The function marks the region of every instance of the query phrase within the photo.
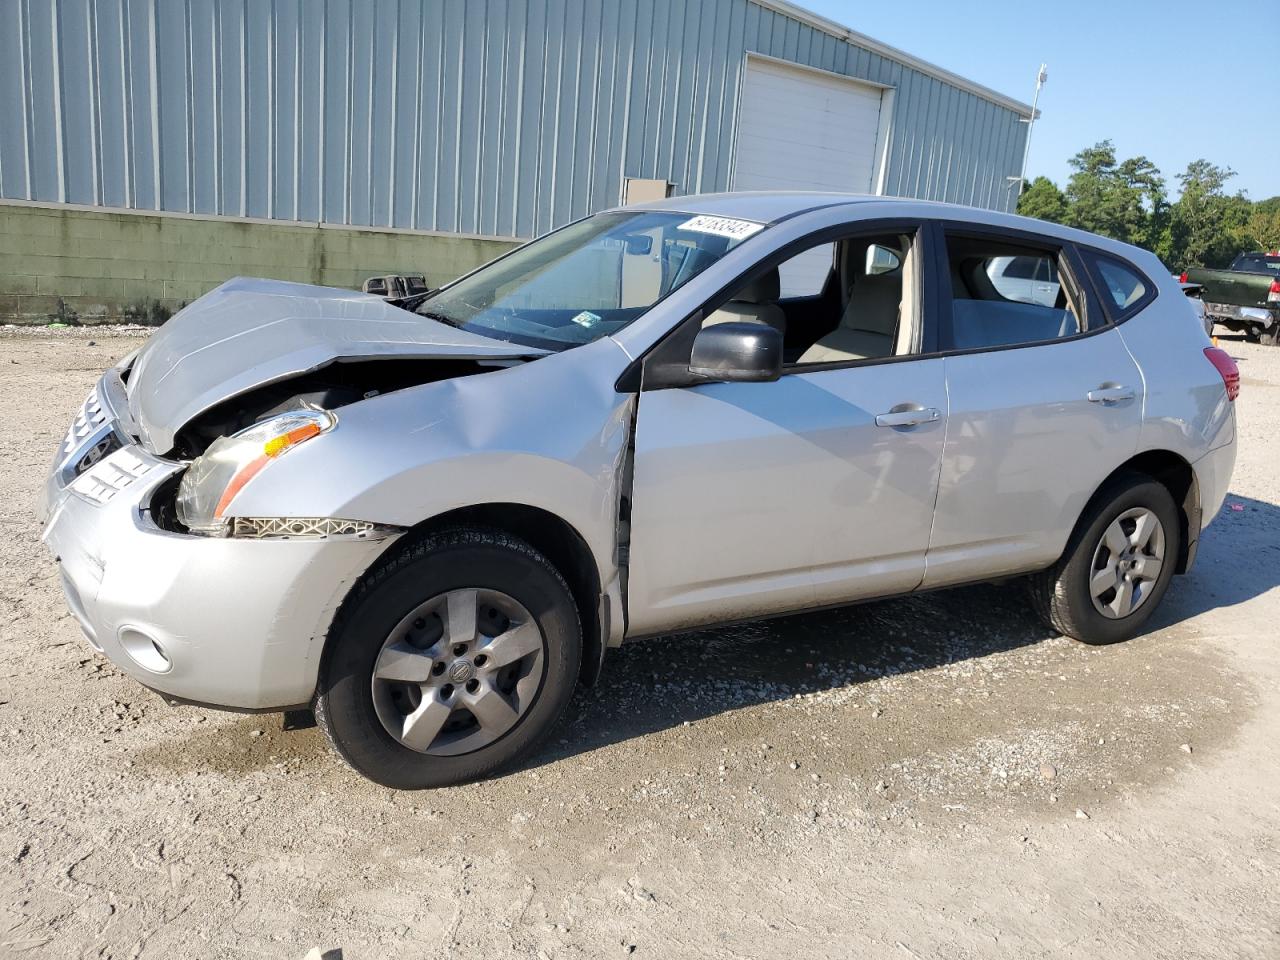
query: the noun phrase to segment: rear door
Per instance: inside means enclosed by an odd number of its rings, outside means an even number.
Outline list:
[[[1136,450],[1141,426],[1143,393],[1142,375],[1114,327],[1108,325],[1075,253],[1048,239],[1027,235],[977,233],[957,226],[946,232],[942,312],[949,422],[924,586],[933,587],[1030,570],[1056,561],[1087,500],[1107,476]],[[1063,288],[1055,306],[1046,307],[1030,295],[1025,302],[1009,299],[983,280],[988,259],[1012,254],[1050,262]]]

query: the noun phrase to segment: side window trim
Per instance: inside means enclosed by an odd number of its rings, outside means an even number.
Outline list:
[[[1068,342],[1097,334],[1110,326],[1100,297],[1096,295],[1094,276],[1072,242],[1026,231],[960,221],[937,221],[936,226],[937,240],[934,244],[937,281],[936,311],[938,338],[935,348],[940,355],[961,355],[1017,349]],[[951,236],[1002,241],[1057,251],[1059,282],[1072,290],[1084,308],[1085,317],[1076,319],[1086,327],[1071,336],[981,347],[957,348],[943,345],[951,339],[953,290],[947,240]],[[1090,318],[1098,318],[1098,322],[1091,322]]]
[[[1104,314],[1112,325],[1119,325],[1148,307],[1158,297],[1158,289],[1147,273],[1128,260],[1120,256],[1094,248],[1082,246],[1078,248],[1077,253],[1084,265],[1087,275]],[[1100,260],[1108,260],[1135,275],[1143,283],[1145,290],[1143,297],[1126,308],[1122,308],[1115,304],[1112,297],[1106,295],[1106,284],[1099,271],[1098,266]]]

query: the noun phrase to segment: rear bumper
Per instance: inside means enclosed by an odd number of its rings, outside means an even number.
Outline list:
[[[1244,326],[1259,325],[1266,329],[1280,325],[1280,307],[1249,307],[1205,301],[1204,305],[1206,315],[1216,321],[1228,324],[1236,324]]]
[[[240,709],[261,710],[307,703],[313,695],[325,636],[338,607],[352,585],[386,547],[389,539],[337,539],[242,540],[198,537],[162,530],[150,519],[149,502],[156,488],[183,468],[131,445],[116,451],[64,487],[55,471],[45,491],[48,513],[42,537],[55,556],[68,605],[91,645],[124,671],[147,686],[175,698]]]
[[[1203,530],[1218,514],[1228,493],[1236,458],[1236,445],[1233,416],[1232,425],[1233,431],[1231,441],[1215,448],[1192,464],[1200,494],[1201,514],[1200,530]]]

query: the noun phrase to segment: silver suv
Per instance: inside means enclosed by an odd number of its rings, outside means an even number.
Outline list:
[[[556,723],[577,684],[594,680],[607,650],[631,638],[998,578],[1025,577],[1030,601],[1053,628],[1091,644],[1124,640],[1141,630],[1223,500],[1233,467],[1238,373],[1229,356],[1212,346],[1173,279],[1152,254],[1091,235],[998,213],[910,201],[831,195],[756,194],[689,197],[601,213],[554,232],[402,308],[365,294],[272,281],[232,280],[190,305],[101,380],[70,428],[47,485],[45,540],[59,560],[67,601],[91,644],[129,674],[172,699],[259,711],[310,705],[339,753],[365,776],[397,788],[433,787],[487,775],[528,754]],[[993,281],[1014,257],[1044,264],[1056,287],[1053,297]]]

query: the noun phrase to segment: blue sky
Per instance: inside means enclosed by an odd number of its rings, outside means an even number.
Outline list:
[[[1063,186],[1070,172],[1067,160],[1081,148],[1111,138],[1121,158],[1144,153],[1161,169],[1174,195],[1175,175],[1200,156],[1238,172],[1227,188],[1244,189],[1254,201],[1280,193],[1280,8],[1273,1],[1237,0],[1229,3],[1077,0],[1050,2],[1042,0],[861,0],[797,0],[802,7],[1025,102],[1031,102],[1038,64],[1047,62],[1050,76],[1039,101],[1042,115],[1034,131],[1028,175],[1047,175]]]

